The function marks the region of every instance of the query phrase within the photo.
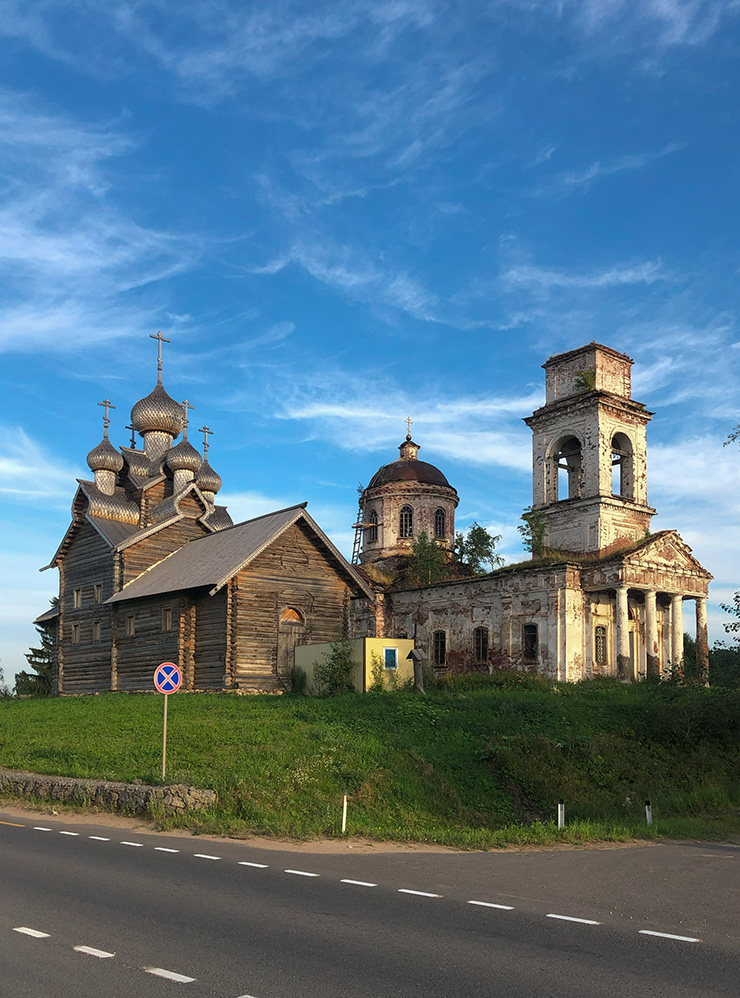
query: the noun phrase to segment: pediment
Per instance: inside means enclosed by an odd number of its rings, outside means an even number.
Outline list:
[[[621,560],[625,567],[646,568],[690,574],[706,578],[711,578],[710,574],[693,555],[691,549],[682,539],[676,531],[663,531],[649,538],[636,548],[623,556]]]

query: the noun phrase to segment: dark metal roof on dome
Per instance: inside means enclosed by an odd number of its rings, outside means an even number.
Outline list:
[[[426,462],[417,460],[407,460],[401,459],[381,467],[373,477],[368,485],[368,489],[385,485],[394,482],[415,482],[451,487],[445,476],[438,468]]]

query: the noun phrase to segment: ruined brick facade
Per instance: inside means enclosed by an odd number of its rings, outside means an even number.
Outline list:
[[[552,358],[546,362],[546,404],[526,420],[533,432],[533,508],[541,513],[545,524],[545,554],[530,564],[498,570],[483,576],[416,589],[380,592],[376,601],[356,599],[354,616],[357,635],[416,638],[416,644],[440,670],[512,668],[532,671],[571,681],[603,674],[633,681],[680,667],[683,655],[684,603],[692,604],[700,671],[707,668],[706,599],[710,577],[675,531],[648,534],[653,510],[647,503],[646,425],[652,415],[631,399],[630,358],[604,346],[591,345]]]

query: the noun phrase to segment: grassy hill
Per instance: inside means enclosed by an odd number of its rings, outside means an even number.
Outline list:
[[[515,674],[496,677],[465,677],[423,697],[410,692],[347,694],[330,699],[204,694],[177,695],[169,698],[168,781],[216,788],[220,802],[213,812],[188,816],[178,822],[196,830],[237,835],[262,834],[300,838],[339,834],[341,794],[350,793],[348,832],[377,838],[434,842],[472,848],[515,842],[546,842],[554,839],[619,838],[645,834],[644,799],[651,799],[656,820],[653,835],[740,835],[740,691],[659,684],[625,685],[605,680],[566,685]],[[158,783],[161,765],[162,700],[159,696],[109,694],[68,699],[0,701],[0,765],[50,774]],[[565,799],[568,826],[563,837],[552,825],[558,799]]]

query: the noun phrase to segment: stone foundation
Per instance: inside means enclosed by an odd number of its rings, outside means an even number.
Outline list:
[[[72,804],[95,806],[111,811],[120,811],[128,814],[145,815],[154,810],[170,815],[196,810],[204,810],[217,802],[217,795],[214,790],[194,788],[185,785],[153,786],[98,780],[42,775],[0,768],[0,793],[20,798],[34,798],[47,801],[60,801]]]

